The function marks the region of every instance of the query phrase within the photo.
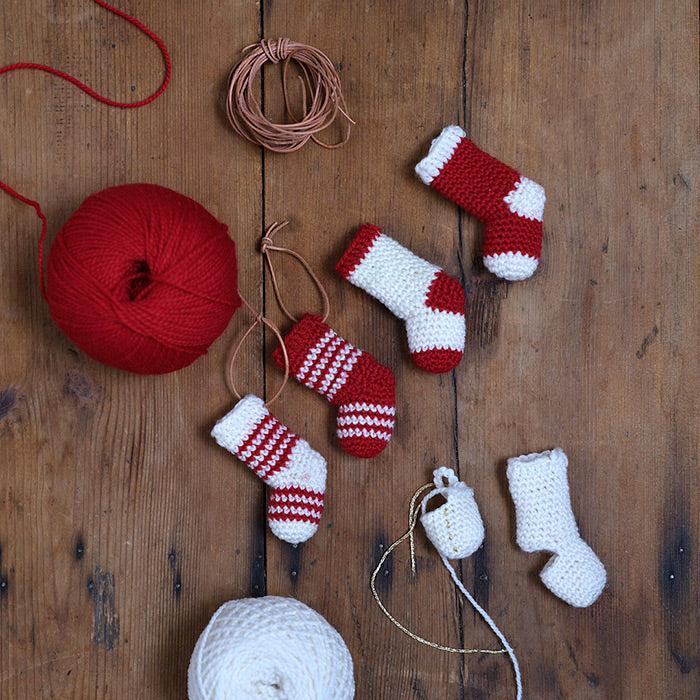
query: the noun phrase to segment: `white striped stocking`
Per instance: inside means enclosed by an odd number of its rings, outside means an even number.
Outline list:
[[[316,531],[323,509],[327,468],[325,459],[304,440],[290,430],[271,415],[261,399],[251,394],[240,400],[231,411],[218,421],[211,432],[218,443],[250,467],[270,488],[268,502],[267,518],[271,531],[279,538],[294,545],[309,539]]]

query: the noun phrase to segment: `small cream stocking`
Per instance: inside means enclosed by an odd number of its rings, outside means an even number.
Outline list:
[[[606,571],[600,560],[591,548],[581,537],[572,511],[567,474],[568,458],[560,447],[552,450],[515,457],[508,460],[507,475],[510,490],[515,506],[517,543],[525,552],[546,551],[554,553],[540,573],[541,580],[553,593],[574,607],[588,607],[598,598],[606,582]]]

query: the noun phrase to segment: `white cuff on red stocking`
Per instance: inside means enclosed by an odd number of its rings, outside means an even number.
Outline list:
[[[522,280],[531,276],[537,268],[541,253],[542,235],[542,219],[545,201],[544,188],[477,147],[459,126],[451,125],[444,128],[439,136],[433,140],[427,156],[416,165],[415,171],[423,182],[432,187],[484,223],[483,258],[486,269],[507,280]]]

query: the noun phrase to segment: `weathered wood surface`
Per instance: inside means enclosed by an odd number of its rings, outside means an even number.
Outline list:
[[[212,425],[235,402],[223,379],[228,353],[252,319],[241,309],[207,356],[172,376],[136,377],[99,365],[74,347],[54,325],[39,292],[36,253],[39,226],[32,210],[4,196],[1,203],[0,272],[0,698],[184,698],[188,655],[211,614],[224,600],[261,594],[292,595],[319,611],[341,632],[353,655],[358,698],[509,698],[515,695],[512,669],[504,657],[450,655],[421,646],[390,625],[371,599],[369,576],[383,550],[406,529],[408,500],[438,464],[452,465],[475,490],[487,531],[484,547],[461,565],[460,575],[516,647],[527,698],[698,698],[699,670],[698,291],[699,75],[697,2],[596,3],[238,2],[219,0],[167,3],[130,0],[119,4],[163,37],[173,56],[173,82],[151,106],[128,113],[95,103],[64,82],[32,71],[1,76],[4,128],[0,134],[0,178],[43,204],[52,236],[85,196],[108,185],[145,180],[192,195],[229,226],[238,247],[241,292],[285,329],[256,247],[262,231],[272,220],[291,219],[278,238],[307,257],[331,295],[333,329],[392,368],[397,378],[397,424],[391,445],[376,460],[360,461],[341,452],[334,437],[335,408],[291,380],[273,413],[328,458],[327,507],[318,534],[295,550],[266,531],[262,482],[207,435]],[[221,111],[226,76],[242,47],[262,37],[287,36],[323,49],[337,63],[355,129],[347,145],[331,152],[311,145],[287,156],[264,152],[233,135]],[[482,225],[418,181],[411,171],[434,136],[447,123],[460,123],[477,144],[546,187],[543,263],[531,281],[509,284],[494,280],[479,263]],[[464,282],[467,293],[468,350],[455,372],[438,377],[421,372],[409,361],[402,322],[332,271],[354,229],[367,219]],[[39,61],[67,70],[117,100],[148,95],[163,75],[157,48],[134,29],[89,1],[7,0],[0,15],[0,62]],[[574,610],[546,591],[536,575],[548,557],[518,550],[504,460],[557,445],[569,454],[572,501],[581,531],[606,564],[610,583],[590,609]],[[421,531],[417,537],[418,577],[411,577],[407,545],[397,550],[378,587],[388,608],[417,633],[444,643],[490,648],[497,642],[455,590]],[[250,338],[236,368],[237,382],[246,391],[273,394],[282,376],[270,359],[273,338]],[[319,309],[316,293],[295,263],[277,257],[283,288],[296,312]],[[279,109],[278,73],[272,68],[264,75],[266,110]]]

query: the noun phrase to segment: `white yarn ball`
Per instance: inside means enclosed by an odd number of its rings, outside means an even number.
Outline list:
[[[268,596],[230,601],[220,607],[198,639],[192,655],[188,672],[188,700],[352,700],[355,691],[352,658],[341,636],[322,616],[304,604],[292,598]]]

